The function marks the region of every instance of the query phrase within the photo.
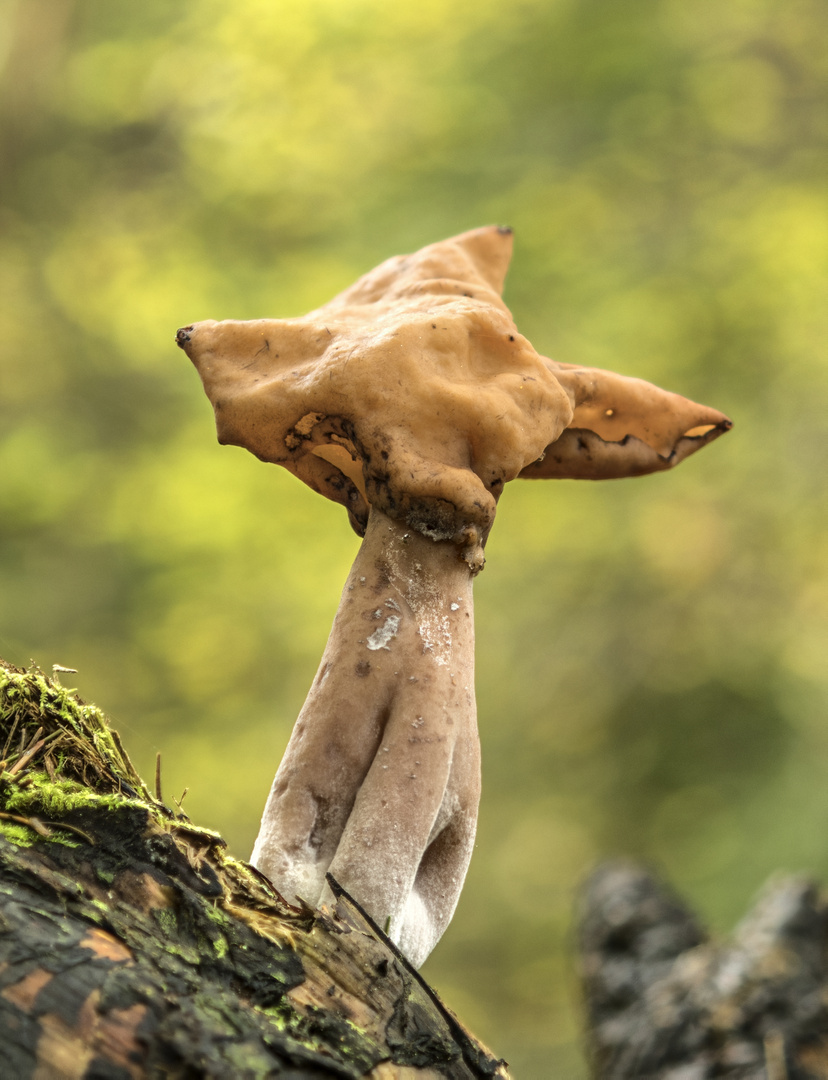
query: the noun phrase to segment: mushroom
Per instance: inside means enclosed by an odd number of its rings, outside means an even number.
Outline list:
[[[500,295],[513,248],[511,229],[488,226],[386,261],[328,303],[300,319],[202,322],[178,330],[177,341],[194,363],[215,411],[219,443],[243,446],[262,460],[283,465],[319,493],[345,506],[362,543],[348,578],[318,672],[294,728],[265,807],[251,861],[290,899],[317,905],[332,899],[325,875],[332,875],[390,935],[413,964],[419,966],[442,935],[456,907],[473,846],[480,790],[480,759],[474,687],[472,578],[484,567],[483,551],[504,483],[519,477],[617,478],[669,468],[731,427],[725,415],[637,379],[547,360],[518,331]]]

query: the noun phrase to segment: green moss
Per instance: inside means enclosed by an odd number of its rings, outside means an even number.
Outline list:
[[[48,839],[39,837],[42,841],[52,844],[58,844],[63,847],[70,848],[78,848],[82,846],[84,842],[72,834],[57,827],[50,828],[50,835]]]
[[[73,692],[53,682],[35,668],[25,673],[0,665],[0,728],[24,737],[28,741],[38,728],[43,728],[43,738],[56,737],[55,751],[60,772],[75,772],[84,780],[86,768],[93,762],[99,778],[107,780],[114,792],[124,783],[149,805],[155,802],[124,752],[116,731],[110,728],[101,710],[77,700]]]
[[[177,920],[175,912],[170,908],[157,908],[152,911],[153,916],[159,924],[162,930],[167,937],[175,934],[177,930]]]
[[[167,824],[174,829],[178,835],[205,842],[224,849],[226,843],[220,833],[210,829],[196,825],[181,815]]]
[[[5,839],[19,847],[30,847],[34,844],[38,837],[36,832],[32,829],[23,825],[5,820],[0,819],[0,833]]]
[[[161,934],[159,941],[160,949],[166,954],[176,957],[192,968],[198,967],[205,956],[211,954],[213,942],[200,935],[198,939],[198,946],[193,943],[192,930],[188,933],[187,929],[182,930],[175,909],[170,907],[152,908],[151,916],[160,928]]]
[[[73,780],[57,779],[53,782],[45,773],[31,773],[25,786],[11,785],[2,800],[7,810],[20,814],[35,813],[48,819],[57,819],[79,809],[118,810],[128,806],[148,808],[143,801],[116,794],[99,794]]]
[[[204,914],[211,924],[211,930],[214,930],[212,940],[216,941],[220,939],[224,940],[227,933],[231,931],[234,923],[221,908],[210,904],[205,904],[203,911]]]
[[[64,847],[73,848],[80,846],[80,842],[67,832],[62,831],[58,828],[50,828],[49,835],[45,836],[32,826],[27,825],[21,822],[13,822],[0,818],[0,835],[19,847],[31,847],[38,843],[45,844],[58,844]]]

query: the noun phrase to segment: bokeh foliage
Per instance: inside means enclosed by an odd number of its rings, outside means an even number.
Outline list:
[[[727,411],[737,423],[732,434],[671,474],[620,483],[514,483],[505,494],[477,590],[478,690],[485,776],[479,843],[457,918],[425,971],[465,1020],[525,1077],[582,1076],[571,950],[571,910],[578,881],[597,856],[624,851],[661,864],[716,929],[733,921],[766,874],[780,866],[828,876],[828,515],[826,511],[828,279],[828,9],[821,0],[512,0],[430,0],[392,5],[375,0],[141,0],[0,0],[0,652],[11,662],[78,667],[71,683],[110,712],[146,775],[160,748],[168,798],[189,787],[185,808],[246,856],[275,766],[314,672],[356,543],[341,512],[274,468],[214,442],[211,410],[172,332],[197,318],[288,316],[318,305],[382,258],[491,221],[516,227],[516,253],[506,295],[521,328],[543,353],[641,376]]]

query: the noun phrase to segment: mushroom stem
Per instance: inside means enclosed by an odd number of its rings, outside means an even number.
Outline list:
[[[458,900],[473,847],[480,790],[480,758],[474,689],[473,574],[453,543],[432,541],[372,507],[365,536],[343,592],[320,668],[298,719],[266,804],[251,861],[274,881],[289,901],[299,897],[314,905],[331,899],[324,877],[328,871],[356,898],[418,967],[425,959],[449,923]]]

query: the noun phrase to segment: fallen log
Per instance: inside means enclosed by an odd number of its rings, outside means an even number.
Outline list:
[[[824,1080],[828,1075],[828,904],[815,883],[801,877],[774,878],[766,885],[752,909],[726,941],[711,941],[692,912],[657,876],[633,864],[613,863],[600,867],[587,883],[580,905],[580,961],[588,1023],[588,1036],[594,1076],[604,1080]]]
[[[181,1078],[335,1077],[386,1080],[397,1077],[506,1078],[506,1067],[465,1029],[371,919],[331,880],[336,902],[330,910],[288,905],[265,876],[229,854],[219,834],[194,824],[179,808],[171,809],[139,778],[116,734],[100,711],[36,669],[23,671],[0,661],[0,1074],[18,1080],[140,1080],[147,1077]]]

